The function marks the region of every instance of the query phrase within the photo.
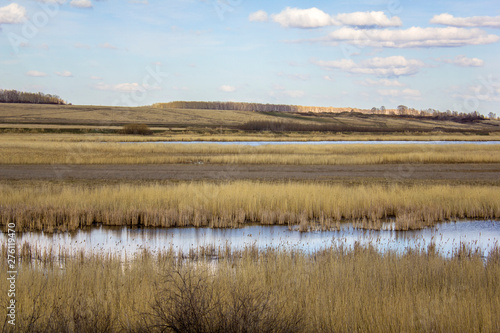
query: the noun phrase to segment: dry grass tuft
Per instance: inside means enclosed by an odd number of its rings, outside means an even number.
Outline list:
[[[152,135],[153,131],[145,124],[126,124],[128,125],[124,125],[122,130],[121,131],[122,134],[139,135]]]

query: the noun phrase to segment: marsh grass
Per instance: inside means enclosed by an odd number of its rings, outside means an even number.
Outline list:
[[[11,124],[0,124],[0,128],[4,132],[0,133],[0,141],[17,141],[22,140],[29,141],[64,142],[140,142],[163,141],[211,141],[215,142],[234,141],[389,141],[463,141],[500,141],[500,133],[490,133],[486,135],[481,135],[466,133],[456,133],[452,134],[439,132],[433,133],[374,134],[370,133],[355,133],[347,132],[325,133],[318,132],[304,133],[297,132],[283,133],[262,132],[252,133],[237,130],[227,129],[193,128],[175,128],[151,127],[155,135],[146,137],[139,135],[134,136],[115,134],[120,132],[123,126],[94,126],[72,125],[52,125],[30,124],[21,125]]]
[[[62,264],[58,261],[48,260],[44,262],[20,259],[16,283],[17,325],[15,331],[5,323],[2,331],[31,332],[222,332],[469,332],[473,331],[496,332],[500,331],[500,263],[497,249],[491,252],[486,261],[475,251],[465,248],[447,259],[435,254],[432,250],[410,251],[403,255],[392,252],[381,254],[372,248],[356,245],[351,248],[330,248],[311,254],[296,251],[247,249],[219,260],[205,259],[179,261],[171,251],[155,256],[147,252],[133,259],[95,253],[68,259]],[[0,302],[6,305],[8,288],[6,279],[0,279]],[[6,259],[0,262],[0,274],[5,276],[7,270]],[[7,254],[2,248],[2,259]]]
[[[191,163],[224,164],[320,165],[379,164],[403,163],[410,164],[437,163],[500,163],[500,150],[497,145],[420,145],[416,144],[404,145],[366,145],[360,144],[338,145],[268,145],[258,146],[203,144],[162,144],[140,143],[94,142],[82,136],[82,142],[60,141],[63,137],[76,139],[74,135],[60,137],[50,136],[44,140],[44,136],[35,136],[26,139],[22,136],[11,135],[4,137],[0,144],[0,164],[187,164]]]
[[[136,135],[152,135],[153,131],[145,124],[128,124],[124,125],[121,131],[121,134]]]
[[[17,231],[31,231],[42,230],[48,232],[72,230],[98,224],[109,226],[172,227],[192,226],[197,227],[237,227],[250,223],[287,225],[292,226],[299,225],[301,230],[337,228],[339,222],[352,222],[356,228],[380,229],[386,219],[394,219],[393,229],[406,230],[424,228],[442,221],[466,218],[471,219],[495,219],[500,217],[500,191],[497,186],[465,185],[456,186],[442,185],[415,185],[411,186],[391,185],[334,185],[322,183],[287,182],[233,181],[228,183],[194,182],[162,185],[156,184],[133,185],[129,184],[85,186],[66,183],[41,183],[28,187],[12,185],[0,185],[0,225],[5,226],[10,222],[16,223]]]

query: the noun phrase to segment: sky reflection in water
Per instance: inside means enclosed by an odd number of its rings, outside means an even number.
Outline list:
[[[48,234],[40,233],[26,233],[18,235],[18,246],[26,242],[42,249],[51,247],[57,252],[61,250],[71,253],[76,253],[82,250],[87,251],[111,253],[132,256],[146,248],[153,253],[172,247],[176,253],[181,249],[185,254],[192,248],[211,245],[217,248],[229,244],[233,250],[255,245],[260,249],[271,248],[302,250],[309,253],[335,245],[351,247],[357,242],[365,246],[370,244],[380,251],[394,250],[403,253],[409,249],[425,249],[432,241],[441,255],[448,257],[463,243],[474,249],[478,249],[486,255],[491,248],[500,245],[500,221],[470,221],[468,222],[444,223],[432,228],[416,231],[400,232],[383,230],[375,231],[354,230],[350,226],[338,231],[308,232],[302,233],[284,226],[250,226],[239,229],[181,228],[161,229],[108,228],[100,227],[73,233]],[[1,234],[2,242],[6,241],[6,235]]]

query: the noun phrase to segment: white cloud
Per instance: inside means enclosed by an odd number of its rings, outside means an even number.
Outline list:
[[[301,90],[286,90],[282,93],[290,97],[295,98],[299,98],[304,96],[305,94],[305,92]]]
[[[418,90],[412,89],[405,89],[401,90],[393,89],[381,89],[377,91],[380,95],[388,97],[401,97],[408,98],[417,99],[421,98],[422,93]]]
[[[282,72],[278,72],[277,75],[280,77],[286,78],[290,80],[295,80],[306,81],[310,79],[310,76],[307,74],[287,74]]]
[[[219,87],[219,90],[225,92],[232,92],[236,91],[236,87],[228,85],[223,85]]]
[[[402,25],[402,21],[399,17],[395,16],[389,19],[384,12],[380,11],[373,11],[371,12],[359,12],[340,14],[337,15],[336,18],[341,24],[345,25],[361,27],[372,27],[376,26],[381,27],[398,27]]]
[[[93,6],[92,2],[89,0],[72,0],[70,3],[71,6],[79,8],[92,8]]]
[[[366,86],[376,86],[395,87],[402,87],[405,85],[396,79],[392,80],[388,79],[383,79],[375,80],[368,78],[360,82],[361,85]]]
[[[399,17],[388,18],[383,11],[343,13],[336,15],[330,15],[315,7],[307,9],[292,8],[288,7],[279,13],[271,15],[274,21],[278,23],[283,27],[304,28],[317,28],[335,25],[343,25],[359,27],[397,27],[403,25]]]
[[[465,86],[453,86],[448,89],[451,96],[461,101],[463,106],[472,108],[466,112],[472,111],[478,107],[480,102],[500,102],[500,82],[491,74],[489,75],[480,77],[472,83]]]
[[[147,0],[129,0],[129,3],[134,4],[138,4],[149,5],[149,1]]]
[[[111,91],[129,93],[141,91],[145,91],[146,90],[144,86],[140,85],[137,83],[124,83],[113,85],[108,85],[103,83],[99,83],[93,87],[95,87],[95,89],[107,91]]]
[[[102,80],[102,77],[95,76],[91,76],[90,79],[95,80]]]
[[[2,7],[0,7],[0,24],[13,24],[22,23],[26,18],[26,9],[23,7],[15,3]]]
[[[259,10],[249,15],[249,21],[254,22],[267,22],[268,20],[268,15],[265,11],[261,10]]]
[[[323,75],[323,79],[327,81],[335,81],[335,78],[333,76],[329,75],[325,75],[324,77]]]
[[[107,49],[111,49],[116,50],[117,48],[117,47],[113,45],[108,42],[105,43],[98,46],[101,48]]]
[[[481,27],[500,28],[500,16],[493,17],[489,16],[460,17],[454,17],[453,15],[446,13],[434,16],[429,23],[438,24],[451,26],[458,27]]]
[[[26,72],[26,75],[33,77],[43,77],[47,76],[47,74],[43,72],[34,70],[33,70]]]
[[[66,0],[35,0],[35,1],[43,3],[53,3],[62,4],[66,3]]]
[[[63,77],[71,77],[74,75],[70,72],[65,70],[66,71],[60,72],[56,72],[55,71],[56,75]]]
[[[304,28],[315,28],[333,25],[337,23],[334,20],[330,15],[315,7],[307,9],[292,8],[288,7],[278,14],[271,15],[272,19],[283,27]]]
[[[415,59],[407,59],[402,56],[392,56],[384,58],[377,57],[365,60],[359,63],[355,63],[352,59],[345,59],[329,61],[315,60],[311,61],[315,64],[327,69],[337,69],[356,74],[366,74],[384,77],[388,77],[412,75],[418,72],[420,68],[426,66],[422,61]]]
[[[173,86],[171,89],[178,91],[189,91],[190,89],[188,87],[184,86],[178,87],[180,86]]]
[[[287,89],[283,86],[279,85],[274,85],[273,90],[269,91],[269,95],[272,97],[281,98],[285,97],[298,98],[305,96],[305,92],[301,90],[285,90]]]
[[[463,55],[459,55],[452,59],[445,59],[441,61],[451,64],[454,64],[461,67],[481,67],[484,65],[484,61],[482,59],[476,58],[467,58],[467,57]]]
[[[431,47],[455,47],[469,45],[489,44],[499,41],[500,37],[496,35],[488,34],[484,31],[476,28],[472,29],[457,28],[453,27],[437,28],[429,28],[413,27],[404,30],[370,29],[365,30],[344,27],[330,33],[330,34],[319,40],[329,43],[345,42],[352,45],[363,46],[398,48]]]

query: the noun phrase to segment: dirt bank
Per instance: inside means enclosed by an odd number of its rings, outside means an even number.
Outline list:
[[[500,164],[410,164],[400,165],[396,164],[376,165],[343,165],[307,166],[285,165],[194,165],[188,164],[146,165],[55,165],[0,165],[0,180],[123,180],[127,181],[140,180],[151,181],[174,180],[186,181],[193,180],[226,180],[243,179],[266,180],[326,180],[385,179],[389,181],[406,180],[441,180],[465,182],[474,181],[496,183],[500,183]]]

